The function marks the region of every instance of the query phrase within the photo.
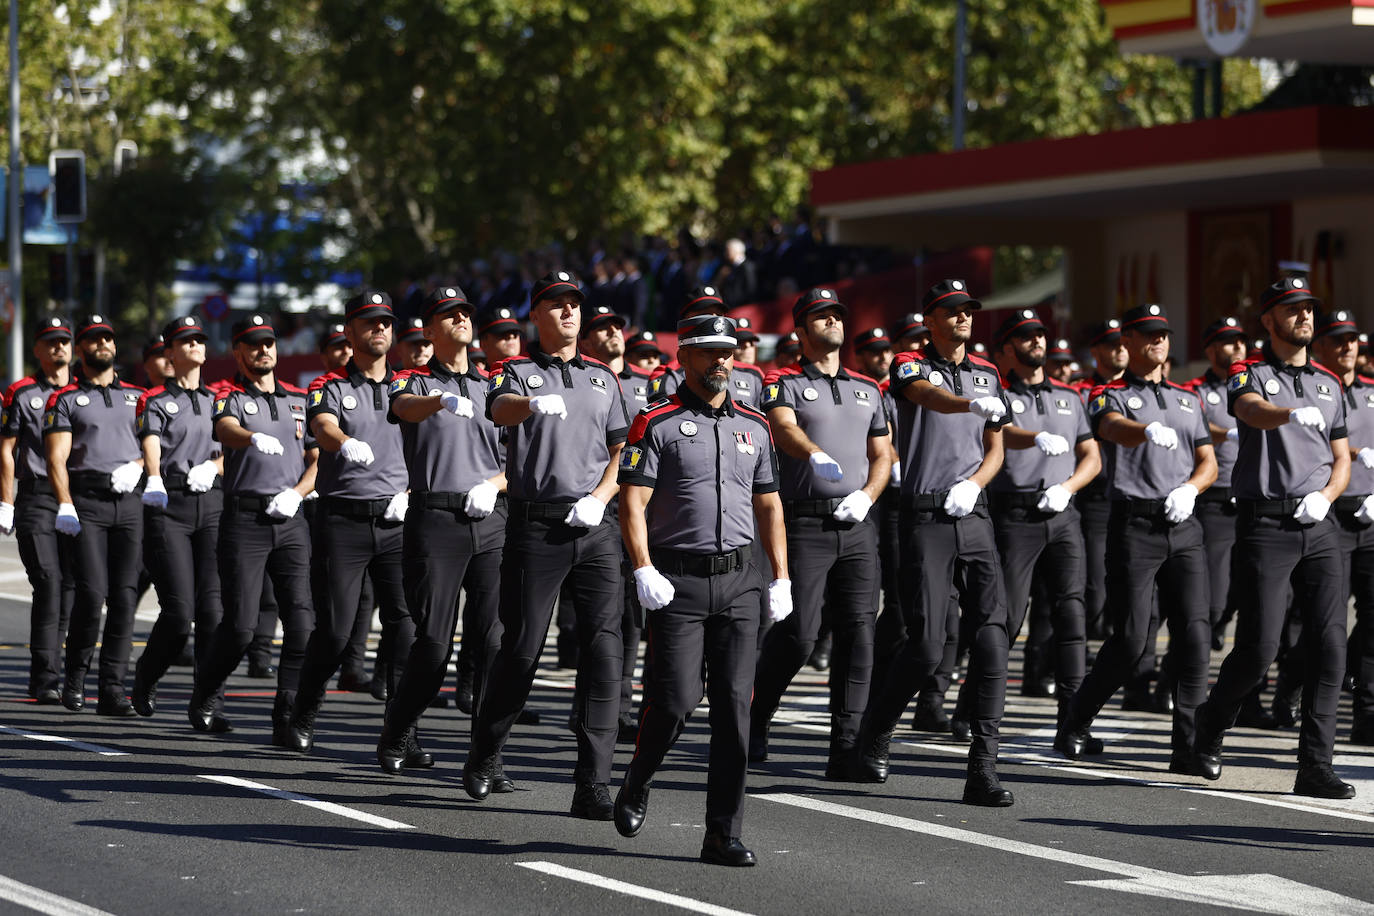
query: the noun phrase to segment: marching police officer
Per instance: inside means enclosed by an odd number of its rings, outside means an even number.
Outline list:
[[[783,369],[797,364],[800,356],[800,344],[796,332],[792,331],[780,338],[776,347],[774,362],[775,369]]]
[[[736,338],[738,342],[735,354],[736,364],[740,363],[752,365],[756,364],[759,336],[753,329],[752,322],[746,316],[734,319],[736,326]]]
[[[101,642],[97,714],[116,717],[136,716],[125,690],[142,557],[143,513],[138,491],[143,474],[142,458],[134,431],[136,404],[145,389],[122,382],[114,371],[116,350],[112,326],[100,315],[93,315],[80,324],[74,338],[83,363],[81,377],[50,395],[44,426],[49,480],[58,503],[55,525],[60,533],[75,537],[74,570],[77,588],[66,648],[66,670],[61,702],[69,709],[80,710],[84,705],[84,682],[99,633]],[[100,631],[101,605],[107,605],[103,635]]]
[[[495,427],[485,415],[486,378],[467,358],[473,337],[474,307],[459,287],[438,287],[423,300],[421,321],[434,354],[425,366],[395,376],[390,387],[390,420],[400,426],[409,475],[410,497],[404,528],[403,567],[407,603],[416,622],[416,638],[388,708],[376,753],[382,770],[393,775],[405,767],[430,767],[433,758],[421,751],[415,733],[417,720],[440,690],[452,649],[461,587],[467,595],[463,613],[463,641],[473,662],[473,702],[480,708],[489,670],[500,644],[499,602],[500,570],[507,518],[504,465]],[[503,777],[493,782],[492,792],[513,791],[513,783]]]
[[[1214,452],[1199,398],[1190,390],[1165,380],[1162,367],[1169,353],[1172,332],[1163,307],[1153,303],[1132,308],[1122,319],[1121,336],[1129,355],[1124,376],[1094,391],[1088,409],[1104,451],[1111,506],[1107,536],[1108,607],[1115,613],[1114,630],[1098,654],[1091,670],[1062,712],[1054,747],[1072,760],[1099,749],[1087,729],[1104,704],[1124,684],[1147,647],[1155,603],[1171,617],[1175,695],[1170,772],[1192,773],[1190,746],[1197,728],[1196,711],[1205,696],[1209,661],[1208,585],[1202,526],[1193,513],[1197,498],[1217,477]]]
[[[303,753],[311,751],[316,719],[330,679],[339,668],[352,633],[365,573],[372,580],[384,630],[391,630],[377,661],[388,693],[393,691],[414,640],[415,628],[407,607],[402,578],[403,521],[408,508],[407,477],[400,430],[388,420],[388,390],[394,374],[385,360],[392,344],[395,315],[387,292],[365,288],[345,304],[345,330],[354,355],[346,365],[316,379],[310,386],[307,419],[320,451],[315,488],[320,495],[313,540],[315,628],[310,636],[291,716],[291,746]]]
[[[877,381],[881,390],[884,413],[888,421],[891,468],[888,481],[873,510],[878,531],[880,567],[882,579],[882,608],[877,621],[891,608],[891,622],[900,625],[900,616],[897,581],[900,558],[898,539],[898,519],[900,492],[900,463],[896,454],[894,429],[896,409],[890,390],[890,368],[893,358],[893,348],[885,328],[875,326],[856,336],[854,346],[856,359],[862,372]],[[885,644],[885,638],[879,635],[885,624],[878,622],[875,626],[875,661]]]
[[[787,687],[810,656],[820,630],[822,605],[827,605],[834,637],[833,668],[830,678],[832,723],[826,779],[854,779],[857,736],[867,700],[873,663],[873,631],[880,589],[877,526],[869,513],[890,480],[891,446],[881,389],[874,380],[848,371],[839,362],[848,311],[831,289],[815,288],[801,294],[791,309],[804,354],[798,366],[770,374],[765,383],[763,402],[779,455],[788,554],[793,572],[793,615],[768,631],[758,663],[751,712],[750,759],[765,759],[768,728]]]
[[[657,344],[657,337],[654,332],[645,330],[635,333],[626,341],[626,363],[634,367],[647,372],[652,376],[653,371],[661,364],[663,355]]]
[[[433,344],[424,335],[424,317],[416,316],[408,320],[405,331],[397,338],[402,350],[401,368],[407,370],[419,368],[427,364],[433,353]]]
[[[614,820],[619,834],[633,837],[643,828],[652,778],[703,695],[703,673],[710,699],[706,834],[699,858],[704,862],[729,866],[753,866],[757,856],[740,842],[746,781],[750,686],[753,680],[761,576],[753,550],[755,520],[774,577],[767,589],[771,617],[782,619],[790,612],[792,597],[778,488],[778,471],[767,424],[762,415],[730,398],[730,366],[736,341],[729,318],[704,315],[679,322],[679,359],[684,375],[675,394],[638,415],[620,460],[621,522],[640,601],[646,609],[654,660],[647,676],[645,703],[636,750],[615,803]]]
[[[493,378],[485,412],[499,426],[509,426],[507,472],[511,502],[501,586],[502,645],[491,670],[481,708],[477,710],[464,778],[465,791],[476,800],[484,799],[502,773],[501,750],[529,693],[556,597],[564,579],[571,575],[580,653],[575,719],[578,748],[572,815],[588,819],[609,821],[613,815],[608,783],[616,734],[622,664],[620,546],[616,530],[604,520],[606,505],[617,493],[616,464],[629,424],[617,376],[607,366],[582,358],[577,349],[583,294],[575,277],[567,271],[554,271],[537,282],[531,292],[531,315],[538,331],[538,344],[527,357],[506,359]]]
[[[519,355],[523,342],[520,324],[511,309],[503,307],[490,309],[479,317],[477,328],[481,349],[486,355],[492,366],[497,366],[505,360]]]
[[[142,365],[149,388],[160,386],[174,374],[170,356],[168,352],[165,340],[160,335],[148,343],[142,350]]]
[[[344,366],[352,357],[352,346],[348,339],[344,325],[340,324],[329,325],[327,332],[322,338],[319,346],[321,359],[326,373]]]
[[[763,384],[763,372],[756,366],[735,361],[731,371],[730,390],[731,398],[756,409],[759,405]],[[716,287],[707,285],[694,289],[680,311],[680,320],[703,315],[724,316],[729,309]],[[653,375],[649,395],[650,400],[659,400],[673,393],[681,382],[683,371],[679,363],[674,360],[656,368]]]
[[[910,352],[924,349],[930,343],[931,335],[925,324],[925,316],[920,313],[908,313],[897,327],[893,340],[893,347],[896,352]]]
[[[1004,705],[1008,647],[1006,593],[984,491],[1001,467],[1003,456],[1002,428],[1009,414],[996,366],[968,353],[973,311],[981,307],[962,280],[945,280],[932,287],[923,298],[923,311],[933,340],[923,353],[900,353],[894,361],[892,389],[898,405],[898,450],[902,464],[902,610],[908,638],[898,658],[890,665],[884,683],[871,693],[864,725],[862,765],[870,781],[887,780],[890,738],[908,702],[942,661],[946,640],[946,620],[957,567],[963,571],[962,586],[971,651],[969,679],[974,685],[969,711],[972,740],[963,799],[972,804],[1001,807],[1013,804],[1013,794],[1001,786],[995,768],[1000,721]]]
[[[1238,614],[1235,642],[1198,717],[1194,767],[1210,780],[1220,778],[1222,740],[1247,694],[1260,682],[1274,658],[1288,607],[1289,583],[1299,598],[1307,666],[1294,793],[1325,798],[1353,798],[1356,790],[1335,775],[1332,760],[1341,683],[1345,673],[1347,585],[1338,526],[1329,509],[1349,483],[1351,458],[1340,379],[1308,357],[1314,331],[1313,306],[1319,302],[1302,278],[1288,278],[1271,285],[1261,297],[1260,322],[1270,336],[1261,359],[1235,365],[1228,383],[1228,400],[1239,431],[1238,451],[1231,482],[1238,509],[1235,574]]]
[[[223,684],[239,663],[253,637],[265,576],[271,579],[278,602],[284,637],[278,668],[278,687],[272,714],[274,746],[288,747],[290,708],[298,686],[306,644],[315,621],[309,590],[310,547],[308,527],[299,509],[305,495],[313,490],[316,474],[317,447],[306,426],[306,392],[276,379],[276,331],[264,316],[255,313],[233,324],[230,334],[238,370],[234,381],[220,390],[213,409],[213,435],[224,449],[224,510],[221,516],[218,559],[224,611],[204,667],[197,670],[187,716],[196,731],[217,733],[232,730],[228,720],[219,714]]]
[[[29,694],[40,706],[60,704],[62,640],[68,629],[75,592],[72,538],[59,536],[54,525],[58,506],[50,485],[42,430],[46,405],[52,393],[69,385],[73,334],[66,320],[55,317],[39,321],[32,350],[39,372],[14,382],[5,392],[0,437],[0,531],[16,534],[18,548],[32,591],[31,609]]]
[[[1103,639],[1111,626],[1107,618],[1106,559],[1107,528],[1110,506],[1107,497],[1106,467],[1098,478],[1081,491],[1075,503],[1081,517],[1086,554],[1086,581],[1084,599],[1088,638]],[[1093,390],[1121,377],[1127,365],[1127,354],[1121,338],[1121,322],[1114,317],[1091,327],[1087,334],[1087,342],[1094,361],[1094,373],[1077,386],[1085,403]]]
[[[156,685],[183,650],[194,621],[197,669],[206,666],[214,632],[222,616],[217,544],[224,501],[220,481],[223,463],[220,446],[213,441],[211,417],[216,396],[201,380],[208,337],[195,318],[188,316],[171,322],[162,330],[174,376],[151,390],[138,403],[137,429],[147,474],[142,500],[145,506],[146,552],[159,593],[160,611],[135,670],[132,703],[141,716],[153,716],[156,708]]]

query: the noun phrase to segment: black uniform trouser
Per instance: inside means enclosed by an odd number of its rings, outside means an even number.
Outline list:
[[[1038,578],[1045,586],[1049,602],[1057,651],[1055,669],[1058,696],[1068,697],[1081,685],[1086,665],[1086,648],[1083,594],[1085,578],[1084,548],[1080,518],[1075,508],[1071,506],[1059,513],[1046,513],[1032,507],[1004,509],[994,514],[994,525],[1007,591],[1009,638],[1014,641],[1024,621],[1034,581]]]
[[[900,546],[900,488],[890,485],[883,492],[875,504],[869,517],[873,519],[877,527],[878,553],[881,571],[882,607],[884,611],[890,608],[896,611],[900,608],[899,589],[899,576],[901,559]],[[876,653],[881,655],[882,649],[879,645]]]
[[[395,635],[389,657],[378,656],[378,665],[385,669],[387,686],[393,694],[415,638],[415,627],[407,606],[402,572],[403,524],[376,517],[358,517],[332,511],[327,498],[317,513],[311,564],[318,587],[314,592],[315,626],[308,642],[300,677],[297,710],[317,709],[323,701],[330,678],[337,672],[351,638],[364,576],[371,575],[384,626],[391,626]]]
[[[57,503],[45,479],[17,495],[15,506],[15,531],[18,548],[32,591],[30,623],[30,663],[29,694],[34,697],[41,690],[56,689],[60,686],[62,646],[70,622],[76,591],[74,568],[74,539],[57,533],[55,527]]]
[[[440,690],[453,649],[461,588],[467,592],[463,612],[463,641],[474,659],[474,702],[481,707],[485,679],[500,646],[500,570],[507,518],[505,500],[500,500],[494,513],[480,520],[470,518],[459,508],[410,508],[407,513],[404,528],[403,569],[406,600],[415,623],[415,640],[386,714],[391,727],[403,729],[415,723]]]
[[[644,612],[639,603],[628,559],[622,558],[623,601],[621,623],[621,631],[624,645],[622,663],[622,673],[619,710],[619,722],[633,722],[634,673],[638,659],[644,624]]]
[[[516,719],[528,698],[558,593],[565,578],[571,577],[580,657],[575,691],[578,762],[573,776],[580,783],[608,783],[616,735],[623,662],[621,549],[618,529],[606,519],[592,530],[568,526],[556,519],[527,518],[513,505],[501,567],[500,617],[504,630],[501,647],[492,666],[481,711],[475,717],[470,755],[475,762],[500,753]]]
[[[1108,601],[1106,556],[1110,503],[1103,494],[1081,493],[1076,501],[1076,507],[1079,511],[1085,548],[1085,579],[1084,600],[1086,624],[1089,630],[1096,630],[1106,623]]]
[[[1301,652],[1306,660],[1298,757],[1300,764],[1331,764],[1341,686],[1345,668],[1347,591],[1343,553],[1337,523],[1331,516],[1314,525],[1302,525],[1292,518],[1256,517],[1243,504],[1238,515],[1234,573],[1238,608],[1235,647],[1224,661],[1205,708],[1210,725],[1229,728],[1234,722],[1244,698],[1261,681],[1277,653],[1289,603],[1289,586],[1303,622],[1302,641],[1293,651]]]
[[[1374,525],[1354,519],[1353,512],[1333,510],[1338,522],[1343,554],[1346,559],[1348,585],[1346,591],[1354,595],[1356,622],[1348,638],[1346,669],[1354,675],[1355,685],[1353,701],[1353,712],[1356,719],[1364,721],[1374,718]]]
[[[73,493],[73,501],[82,525],[74,544],[76,592],[66,650],[66,676],[73,685],[81,684],[91,663],[98,636],[101,642],[99,662],[99,690],[123,694],[131,650],[138,580],[142,564],[143,510],[140,493],[115,494],[111,491]],[[103,636],[100,629],[101,606],[107,606]]]
[[[194,644],[197,671],[207,664],[214,631],[223,615],[218,564],[219,525],[223,509],[223,491],[215,489],[202,493],[170,491],[166,508],[145,507],[145,552],[158,589],[160,611],[138,663],[139,678],[148,683],[157,683],[181,653],[194,623],[197,638]]]
[[[638,786],[648,785],[666,755],[681,734],[686,719],[705,695],[709,696],[710,741],[707,780],[706,832],[740,837],[746,786],[751,687],[754,681],[759,599],[763,578],[752,561],[734,572],[713,576],[679,575],[666,563],[660,569],[675,588],[674,599],[668,606],[649,612],[646,627],[651,664],[647,666],[645,694],[635,752],[627,771],[626,782]]]
[[[347,644],[340,660],[340,670],[362,672],[366,666],[366,643],[371,631],[373,614],[378,605],[370,576],[364,572],[359,592],[359,596],[352,627]],[[380,669],[384,667],[382,660],[390,656],[390,626],[383,630],[382,638],[379,642],[377,654],[378,663],[376,667]]]
[[[1006,595],[1000,560],[986,504],[981,501],[972,514],[957,520],[940,511],[902,507],[902,607],[908,642],[889,668],[884,683],[872,690],[864,727],[867,734],[891,733],[912,697],[940,664],[945,652],[950,593],[958,574],[962,574],[965,627],[970,637],[970,665],[967,680],[972,683],[970,718],[972,740],[970,759],[992,760],[997,756],[1000,722],[1004,711],[1008,646]]]
[[[265,579],[270,576],[284,633],[278,668],[278,690],[293,699],[298,686],[307,642],[315,622],[309,587],[310,547],[309,528],[299,512],[290,519],[276,519],[257,509],[236,505],[233,496],[227,496],[220,524],[219,567],[224,610],[205,668],[196,673],[197,689],[207,694],[218,693],[242,659],[254,635]]]
[[[758,661],[751,714],[757,731],[765,730],[777,710],[785,690],[808,659],[820,632],[823,604],[829,613],[834,642],[829,680],[832,752],[855,746],[868,697],[873,666],[874,630],[880,585],[877,526],[870,518],[856,524],[836,521],[833,517],[799,517],[789,514],[786,520],[787,546],[792,581],[793,613],[770,629]]]
[[[1197,501],[1196,514],[1203,527],[1210,589],[1209,625],[1215,629],[1225,616],[1228,608],[1234,608],[1231,596],[1232,551],[1236,540],[1236,506],[1228,500],[1207,499],[1205,494]]]
[[[1172,526],[1160,514],[1145,516],[1133,513],[1124,503],[1115,503],[1108,525],[1107,582],[1113,629],[1068,707],[1069,722],[1089,724],[1109,699],[1127,681],[1151,639],[1156,591],[1160,611],[1168,616],[1173,636],[1175,703],[1172,742],[1175,751],[1187,752],[1191,747],[1196,725],[1196,710],[1206,697],[1210,653],[1209,596],[1202,524],[1194,517]]]

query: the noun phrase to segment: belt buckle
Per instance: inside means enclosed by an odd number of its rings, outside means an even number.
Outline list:
[[[709,558],[708,569],[708,574],[713,576],[723,574],[729,571],[729,563],[730,557],[727,553],[720,555],[714,555]]]

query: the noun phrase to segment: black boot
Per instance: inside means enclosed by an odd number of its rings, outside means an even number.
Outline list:
[[[294,710],[288,704],[286,711],[285,744],[277,745],[306,754],[313,749],[313,737],[316,718],[320,705],[310,703],[298,695]],[[274,707],[274,724],[278,717],[278,709]],[[278,692],[278,703],[286,694]],[[277,743],[274,728],[274,744]]]
[[[272,744],[277,747],[288,749],[296,749],[292,733],[292,713],[293,697],[288,692],[279,690],[276,695],[272,715]],[[311,723],[311,741],[313,744],[313,713]]]
[[[84,668],[79,670],[69,670],[66,674],[61,695],[61,701],[63,706],[72,711],[79,711],[83,709],[85,704],[84,689],[84,683],[86,672]]]
[[[962,799],[965,803],[987,807],[1008,807],[1013,805],[1014,799],[1013,793],[1002,786],[996,772],[995,761],[987,759],[969,757],[966,782]]]
[[[889,731],[872,735],[865,741],[861,739],[860,750],[853,781],[868,783],[885,783],[890,773],[890,742],[892,733]]]
[[[1350,799],[1355,797],[1356,793],[1354,786],[1341,781],[1329,764],[1305,764],[1299,766],[1293,790],[1294,794],[1325,799]]]
[[[951,731],[951,724],[943,708],[944,698],[938,691],[924,691],[919,694],[911,722],[912,730],[941,734]]]
[[[409,729],[401,730],[394,729],[385,721],[376,750],[378,762],[382,770],[389,775],[398,775],[402,772],[408,750],[408,739]]]
[[[808,664],[816,671],[823,672],[829,669],[830,665],[832,645],[832,634],[827,632],[817,640],[808,659]]]
[[[129,718],[138,716],[131,703],[120,686],[110,685],[100,689],[97,705],[97,715],[116,718]]]
[[[619,790],[614,802],[614,822],[618,833],[626,837],[634,837],[640,832],[647,816],[649,786],[632,787],[628,778]]]
[[[1255,691],[1248,695],[1242,703],[1237,720],[1237,724],[1244,727],[1272,730],[1276,728],[1276,721],[1272,713],[1264,708],[1261,702],[1259,693]]]
[[[1196,715],[1196,731],[1192,751],[1191,765],[1192,775],[1199,775],[1210,781],[1219,780],[1221,773],[1221,755],[1224,733],[1224,728],[1211,720],[1206,704],[1198,708]]]
[[[135,666],[133,689],[131,698],[133,707],[139,716],[152,717],[156,711],[156,700],[157,684],[147,679],[143,672],[142,658]]]

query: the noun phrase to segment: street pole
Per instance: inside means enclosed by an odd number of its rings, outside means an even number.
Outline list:
[[[956,0],[956,22],[953,101],[953,149],[958,150],[964,149],[965,117],[965,64],[966,42],[966,0]]]
[[[8,248],[10,269],[10,293],[14,308],[8,351],[9,380],[13,381],[23,377],[23,294],[21,201],[23,177],[20,161],[20,86],[18,33],[19,27],[18,6],[19,0],[9,0],[9,15],[9,173],[7,187]]]

